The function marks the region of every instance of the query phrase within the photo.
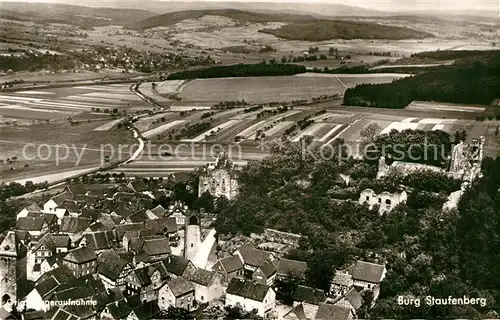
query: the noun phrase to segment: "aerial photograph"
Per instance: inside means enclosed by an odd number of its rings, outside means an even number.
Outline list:
[[[217,320],[258,319],[292,320],[419,319],[500,319],[500,0],[0,0],[0,320],[197,319]]]

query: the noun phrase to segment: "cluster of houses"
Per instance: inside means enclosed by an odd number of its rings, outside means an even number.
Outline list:
[[[32,204],[18,213],[15,227],[0,236],[0,318],[8,319],[15,310],[22,312],[24,319],[114,319],[143,320],[159,318],[173,306],[194,311],[202,305],[215,304],[241,308],[265,318],[294,319],[354,319],[363,302],[363,292],[370,291],[376,300],[381,282],[385,276],[385,266],[360,261],[344,270],[337,271],[328,292],[306,286],[307,263],[288,259],[253,243],[246,243],[223,257],[218,255],[215,230],[206,227],[211,215],[192,211],[182,203],[171,201],[164,207],[156,204],[159,199],[168,199],[171,193],[162,182],[137,179],[125,184],[89,184],[67,185],[64,190],[41,205]],[[283,312],[278,312],[277,289],[279,284],[288,281],[299,285],[293,294],[294,305]],[[213,168],[208,168],[201,179],[210,179],[206,191],[220,193],[223,188],[212,184],[222,184],[227,177],[211,179],[210,174],[222,175],[219,170],[231,170],[231,166],[224,160],[219,160]],[[273,239],[283,237],[279,231],[267,231],[266,237]],[[285,243],[296,240],[299,235],[287,235]],[[65,304],[60,301],[79,301]]]

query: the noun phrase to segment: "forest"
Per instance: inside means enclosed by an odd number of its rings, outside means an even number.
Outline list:
[[[308,262],[307,284],[326,290],[335,270],[344,267],[358,259],[387,264],[388,274],[381,286],[381,294],[374,308],[363,308],[360,318],[373,319],[416,319],[492,318],[493,312],[500,312],[500,268],[498,264],[500,240],[500,159],[486,158],[483,163],[484,176],[472,185],[462,198],[457,209],[450,212],[442,212],[442,206],[449,193],[460,189],[460,182],[440,173],[421,171],[404,177],[391,175],[375,181],[376,165],[368,161],[350,159],[338,151],[328,160],[314,158],[321,150],[311,142],[312,153],[304,155],[292,144],[275,149],[272,155],[260,162],[252,162],[240,173],[240,195],[218,213],[216,228],[219,233],[229,234],[257,232],[264,227],[306,235],[310,241],[302,243],[300,249],[290,253],[288,257]],[[408,203],[400,205],[389,214],[380,216],[377,212],[357,203],[360,191],[368,187],[378,190],[400,189],[403,184],[409,195]],[[471,297],[483,297],[487,299],[486,306],[422,306],[418,308],[396,305],[397,297],[401,295],[411,296],[460,297],[464,295]],[[340,173],[351,174],[352,183],[347,186],[339,183],[335,176]],[[338,193],[350,194],[353,201],[337,198]]]
[[[167,78],[167,80],[193,79],[198,78],[217,78],[263,76],[278,76],[293,75],[306,72],[306,67],[304,66],[289,64],[270,64],[261,63],[257,64],[239,64],[228,66],[219,66],[200,69],[183,71],[171,74]]]
[[[500,53],[490,53],[480,56],[476,56],[463,53],[464,59],[458,54],[436,52],[438,53],[428,53],[421,57],[435,56],[439,59],[450,58],[456,56],[460,57],[452,66],[443,66],[436,68],[428,68],[430,71],[406,78],[395,80],[391,83],[383,84],[362,84],[345,91],[343,105],[388,108],[403,108],[413,101],[432,101],[465,104],[479,104],[486,105],[491,104],[494,99],[500,97]]]

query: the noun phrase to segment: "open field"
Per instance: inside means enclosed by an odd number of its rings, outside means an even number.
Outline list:
[[[414,101],[405,108],[408,110],[412,110],[431,111],[435,112],[436,111],[457,111],[464,112],[479,113],[477,114],[483,113],[486,109],[485,107],[479,106],[461,105],[445,103],[429,102],[418,101]]]
[[[176,120],[171,122],[170,122],[160,126],[154,129],[144,132],[143,135],[145,138],[149,138],[153,137],[170,129],[183,124],[187,121],[183,120]]]
[[[129,84],[113,84],[109,85],[79,86],[68,88],[59,88],[30,91],[21,91],[10,93],[0,93],[0,116],[3,116],[16,119],[40,119],[44,120],[65,119],[83,114],[99,111],[102,115],[106,110],[110,112],[116,109],[116,113],[127,112],[133,112],[151,108],[151,106],[143,101],[129,90]]]
[[[212,104],[227,100],[231,101],[238,100],[243,100],[254,103],[259,103],[273,101],[287,101],[303,99],[310,99],[324,95],[342,94],[345,90],[344,86],[337,78],[341,78],[343,82],[347,82],[347,86],[353,86],[360,83],[385,83],[401,77],[402,75],[395,74],[355,75],[343,75],[313,74],[308,73],[295,76],[268,77],[229,78],[209,79],[197,79],[188,83],[182,90],[179,95],[182,99],[182,104],[193,102]]]

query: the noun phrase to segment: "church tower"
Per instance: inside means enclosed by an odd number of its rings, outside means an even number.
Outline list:
[[[186,219],[185,235],[184,244],[184,257],[189,260],[192,260],[195,256],[199,248],[202,239],[202,233],[200,223],[201,225],[200,216],[193,214]]]
[[[9,231],[3,240],[0,245],[0,296],[2,300],[2,305],[15,303],[17,299],[17,268],[18,250],[15,232],[13,231]]]

